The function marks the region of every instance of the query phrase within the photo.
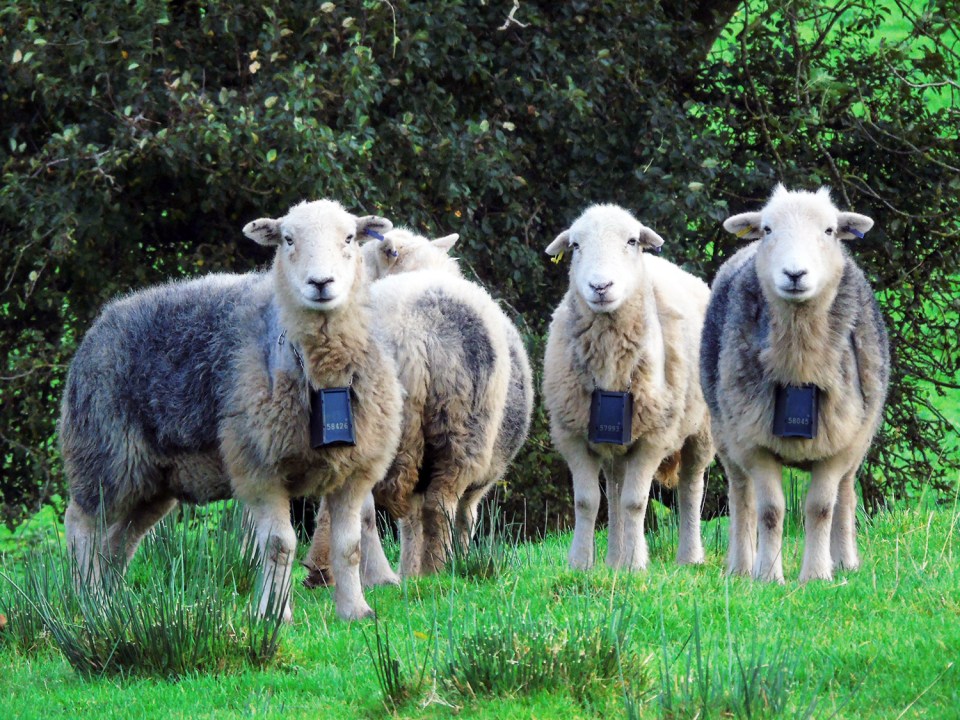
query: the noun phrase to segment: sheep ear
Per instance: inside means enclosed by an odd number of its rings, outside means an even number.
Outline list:
[[[399,255],[394,238],[388,236],[379,241],[378,250],[383,256],[388,267],[393,265],[396,262]]]
[[[277,246],[281,243],[280,220],[267,218],[260,218],[249,223],[244,226],[243,231],[244,235],[261,245],[266,246]]]
[[[726,230],[740,238],[760,238],[763,234],[761,228],[761,212],[749,212],[732,216],[724,221],[723,226]],[[778,189],[783,186],[778,185]]]
[[[664,243],[664,241],[662,237],[652,230],[646,227],[642,227],[639,238],[641,244],[644,248],[658,251]]]
[[[856,238],[863,238],[864,234],[872,228],[874,221],[869,217],[864,215],[851,212],[842,212],[838,214],[837,238],[845,240]]]
[[[452,248],[459,238],[458,234],[454,233],[431,241],[431,245],[434,247],[449,253]]]
[[[547,247],[545,251],[547,255],[557,255],[566,250],[569,245],[571,238],[570,230],[565,230],[556,237]]]
[[[382,236],[393,228],[392,222],[385,218],[375,215],[361,216],[356,219],[358,236],[368,235],[382,241]]]

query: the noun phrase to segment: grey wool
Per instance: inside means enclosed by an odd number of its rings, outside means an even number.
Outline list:
[[[125,565],[146,532],[178,502],[201,503],[233,497],[241,500],[253,519],[266,580],[258,610],[266,613],[272,597],[282,599],[284,618],[290,619],[289,585],[296,540],[289,518],[289,498],[306,494],[326,495],[333,522],[333,561],[344,579],[335,595],[338,616],[349,620],[371,614],[361,590],[358,570],[361,504],[392,459],[399,436],[401,393],[393,363],[371,336],[369,297],[357,236],[368,228],[382,233],[392,226],[383,217],[355,217],[331,200],[297,204],[284,218],[255,220],[243,232],[261,244],[277,247],[271,269],[242,275],[219,274],[147,288],[107,304],[84,338],[70,366],[62,404],[60,442],[72,497],[66,515],[67,537],[86,581],[101,572],[101,556]],[[353,400],[356,446],[312,448],[309,436],[310,389],[349,385]],[[101,517],[107,530],[98,532]]]
[[[811,471],[811,482],[805,502],[805,544],[800,580],[831,579],[836,568],[856,569],[860,565],[855,536],[855,477],[881,422],[889,377],[889,354],[886,328],[870,285],[840,241],[860,237],[874,225],[870,217],[837,210],[825,188],[817,192],[789,191],[779,185],[764,209],[730,217],[723,226],[740,237],[761,238],[742,249],[722,266],[714,281],[701,344],[701,377],[704,395],[710,409],[714,439],[729,482],[731,522],[728,568],[730,572],[783,583],[782,534],[785,503],[781,475],[783,465]],[[775,395],[779,386],[816,385],[819,397],[819,426],[814,439],[774,435]]]

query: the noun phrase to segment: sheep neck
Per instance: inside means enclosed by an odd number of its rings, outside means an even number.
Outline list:
[[[597,388],[618,391],[636,390],[637,386],[660,387],[665,383],[663,337],[652,287],[646,286],[631,295],[616,311],[608,313],[594,313],[579,294],[571,291],[571,334],[574,339],[573,347],[574,361],[582,377]]]
[[[311,386],[318,388],[345,386],[351,383],[363,358],[367,355],[370,343],[370,326],[369,309],[364,285],[362,298],[352,298],[346,306],[329,312],[323,312],[301,308],[280,307],[279,315],[281,324],[287,331],[286,338],[299,353],[304,365],[304,372]]]
[[[789,303],[765,291],[768,331],[760,353],[760,360],[772,382],[782,384],[813,384],[824,390],[831,390],[836,382],[838,368],[841,364],[850,330],[848,322],[832,310],[839,299],[839,282],[827,288],[820,296],[802,304]]]

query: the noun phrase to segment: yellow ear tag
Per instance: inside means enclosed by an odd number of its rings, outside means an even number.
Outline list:
[[[751,226],[747,226],[736,232],[736,237],[741,238],[751,232],[754,228]]]
[[[551,262],[555,264],[559,264],[563,258],[564,252],[563,250],[556,255],[551,258]]]

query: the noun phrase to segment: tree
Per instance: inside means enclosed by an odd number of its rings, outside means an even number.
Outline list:
[[[941,130],[956,119],[956,97],[933,109],[908,84],[957,77],[957,58],[945,45],[947,10],[932,9],[910,20],[911,32],[927,38],[923,57],[911,56],[906,43],[878,45],[872,39],[884,11],[843,3],[820,13],[812,1],[778,4],[621,2],[520,3],[507,23],[513,3],[424,2],[404,7],[374,0],[323,3],[319,10],[292,2],[160,2],[57,4],[33,2],[4,3],[0,55],[3,184],[0,193],[1,338],[6,355],[0,389],[0,445],[4,518],[10,523],[63,488],[55,438],[60,386],[76,343],[104,301],[121,292],[175,276],[222,270],[244,271],[269,259],[238,231],[249,218],[280,212],[301,198],[327,196],[429,232],[461,232],[464,263],[511,308],[538,362],[547,320],[566,283],[564,270],[543,261],[542,248],[591,201],[623,203],[669,240],[664,253],[706,277],[734,247],[717,229],[725,215],[760,203],[778,178],[796,186],[833,182],[841,202],[873,214],[881,229],[858,254],[878,284],[898,338],[893,420],[874,460],[888,475],[870,480],[872,492],[893,496],[914,482],[894,454],[916,447],[927,465],[946,425],[939,418],[914,417],[925,401],[918,381],[956,376],[957,342],[929,328],[924,312],[955,284],[955,193],[956,141]],[[505,494],[511,508],[542,528],[545,514],[565,520],[571,506],[566,470],[551,447],[540,412]],[[910,273],[906,258],[923,261],[928,273]]]

